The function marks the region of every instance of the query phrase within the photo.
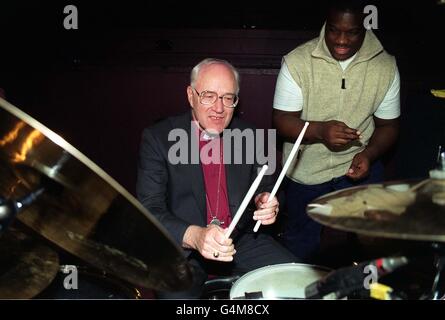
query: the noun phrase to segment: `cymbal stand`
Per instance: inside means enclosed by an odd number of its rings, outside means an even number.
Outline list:
[[[22,198],[18,200],[6,199],[0,196],[0,235],[7,229],[14,219],[19,212],[33,203],[46,189],[42,187],[32,192]]]
[[[444,271],[445,263],[445,247],[440,243],[433,243],[432,245],[435,252],[435,258],[434,265],[436,270],[432,288],[431,292],[427,298],[433,300],[441,300],[445,299],[445,275]]]

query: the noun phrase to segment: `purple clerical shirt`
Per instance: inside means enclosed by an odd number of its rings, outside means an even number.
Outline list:
[[[215,218],[222,222],[224,222],[220,227],[227,228],[231,221],[231,216],[229,206],[227,188],[225,166],[223,162],[223,146],[222,139],[218,137],[211,140],[204,139],[205,135],[200,129],[199,150],[200,152],[201,166],[203,173],[205,185],[207,216],[207,225]]]

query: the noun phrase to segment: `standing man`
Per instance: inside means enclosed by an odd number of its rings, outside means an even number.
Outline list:
[[[366,30],[364,26],[364,3],[356,0],[338,0],[331,3],[327,12],[327,19],[321,30],[319,37],[301,45],[285,56],[277,81],[274,100],[273,122],[280,134],[292,142],[296,139],[306,121],[310,121],[297,164],[287,173],[288,183],[286,194],[288,214],[288,220],[283,237],[285,245],[298,257],[310,263],[319,249],[321,225],[309,218],[306,211],[306,205],[319,196],[336,190],[361,184],[371,183],[383,180],[383,165],[377,160],[395,144],[398,134],[398,119],[400,115],[400,99],[399,95],[400,81],[395,59],[385,51],[380,42],[371,30]],[[288,156],[292,146],[290,142],[284,142],[284,157]]]
[[[228,275],[241,274],[268,265],[296,261],[295,257],[270,236],[264,233],[254,234],[252,230],[254,223],[258,220],[267,225],[275,222],[278,209],[278,202],[276,198],[267,203],[274,181],[273,176],[264,176],[252,203],[253,210],[247,210],[231,237],[226,238],[226,232],[231,220],[259,171],[260,166],[256,158],[253,162],[247,161],[251,154],[247,154],[249,145],[244,143],[227,146],[222,136],[224,129],[247,130],[254,130],[250,125],[232,116],[238,102],[239,84],[239,75],[236,69],[227,61],[215,59],[205,59],[193,68],[191,75],[191,82],[186,91],[191,109],[184,114],[169,118],[144,131],[142,139],[138,172],[137,195],[142,204],[161,222],[176,242],[184,248],[184,252],[193,270],[193,285],[189,290],[180,292],[158,292],[158,298],[199,298],[203,290],[203,285],[209,275]],[[186,142],[185,161],[178,162],[174,159],[177,141],[169,137],[174,133],[186,133]],[[226,151],[235,156],[242,155],[243,163],[235,163],[228,161]],[[199,159],[198,164],[191,161],[196,155]]]

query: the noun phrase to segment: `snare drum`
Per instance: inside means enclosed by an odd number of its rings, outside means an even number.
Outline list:
[[[248,298],[259,299],[305,299],[305,288],[310,284],[322,278],[332,271],[331,269],[319,266],[313,265],[294,263],[286,263],[263,267],[252,271],[244,275],[235,282],[230,291],[230,299],[244,299]],[[324,299],[334,299],[336,294],[329,294]]]

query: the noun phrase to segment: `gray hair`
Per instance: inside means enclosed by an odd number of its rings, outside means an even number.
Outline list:
[[[236,69],[232,64],[225,60],[213,58],[206,58],[197,64],[192,70],[190,76],[190,84],[193,88],[195,84],[199,73],[202,67],[209,65],[216,64],[222,64],[228,67],[233,72],[236,82],[236,94],[240,93],[239,92],[239,88],[240,80],[239,72]]]

